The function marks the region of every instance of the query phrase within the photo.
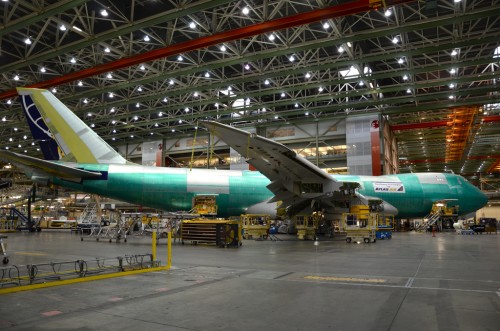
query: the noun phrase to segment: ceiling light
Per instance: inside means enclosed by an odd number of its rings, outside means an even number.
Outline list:
[[[70,60],[70,63],[74,63],[72,64],[76,63],[76,60],[73,56]]]
[[[458,53],[459,52],[455,49],[453,49],[451,53],[451,56],[456,56]]]
[[[25,44],[30,45],[32,43],[29,37],[24,40]]]
[[[268,37],[268,38],[270,41],[274,41],[275,39],[275,35],[274,34],[270,34]]]
[[[109,98],[113,98],[114,97],[114,93],[113,92],[109,92],[108,95]]]
[[[278,119],[278,116],[276,115],[273,117],[276,119]]]
[[[143,38],[144,41],[149,42],[150,41],[150,37],[147,35],[146,34]]]
[[[193,94],[194,97],[198,97],[199,95],[199,93],[195,91]]]
[[[454,68],[450,69],[450,73],[453,74],[457,73],[456,72],[456,70],[457,69]]]
[[[6,121],[6,117],[5,116],[2,118],[2,122],[5,122]]]
[[[407,94],[411,94],[412,93],[411,89],[407,89],[406,92]]]
[[[157,127],[160,125],[157,123],[155,123],[154,126]]]
[[[73,30],[74,29],[78,31],[83,32],[83,30],[76,26],[73,26]]]
[[[392,42],[393,44],[397,44],[399,41],[399,39],[396,35],[394,38],[393,36]]]
[[[26,134],[25,136],[24,134],[23,139],[25,139],[26,141],[27,137]]]
[[[45,73],[46,72],[46,68],[45,67],[41,67],[40,70],[40,72]]]
[[[294,62],[295,60],[294,54],[293,56],[292,54],[289,58],[290,63],[291,62]]]
[[[104,49],[105,54],[106,53],[110,53],[110,49],[107,47],[105,48]]]
[[[322,92],[324,89],[321,85],[318,89],[319,92]]]
[[[392,11],[391,9],[387,9],[384,13],[384,14],[386,17],[390,17],[392,15]]]
[[[52,88],[51,92],[54,93],[58,92],[56,91],[58,90],[54,87],[55,88]]]
[[[245,64],[244,68],[247,70],[249,70],[250,69],[250,65],[249,64]]]
[[[182,123],[182,119],[179,119],[178,123],[181,124]]]
[[[338,52],[341,53],[343,53],[345,51],[343,47],[341,46],[338,47]]]
[[[324,29],[328,29],[330,26],[331,25],[327,22],[324,22],[326,23],[322,23],[324,24],[322,25]]]
[[[162,117],[163,115],[162,111],[161,113],[160,111],[158,114],[159,117]]]
[[[364,82],[362,81],[360,81],[359,84],[360,86],[364,86]]]
[[[405,74],[403,77],[403,80],[408,80],[408,75]]]
[[[450,83],[449,86],[449,88],[454,88],[455,86],[455,84],[454,83]]]
[[[298,102],[297,104],[296,102],[294,105],[295,108],[298,108],[299,106]]]
[[[83,82],[82,81],[78,81],[77,85],[79,86],[83,86]]]
[[[183,110],[187,113],[189,112],[189,108],[187,107]]]
[[[269,85],[270,83],[270,82],[267,78],[264,82],[265,85]]]
[[[175,129],[172,129],[171,132],[175,132]]]
[[[140,68],[140,70],[144,71],[145,70],[145,66],[143,65],[141,65]]]
[[[107,17],[108,15],[108,13],[106,9],[104,9],[100,11],[100,13],[103,17]]]
[[[143,90],[141,86],[139,86],[137,90],[140,92],[144,91]]]
[[[12,103],[13,102],[9,99],[7,102],[8,105],[11,105]]]
[[[177,58],[178,61],[182,62],[183,60],[183,58],[180,54]]]
[[[136,108],[138,108],[140,107],[140,103],[136,103],[135,107],[136,105]]]
[[[248,7],[244,7],[242,10],[242,12],[244,15],[248,15],[250,11]]]
[[[95,126],[95,124],[93,123],[90,125],[93,129]]]
[[[115,120],[111,120],[113,121],[111,122],[113,125],[117,123],[116,122]],[[116,130],[112,130],[115,132],[116,132]]]
[[[60,25],[59,29],[62,31],[66,31],[67,29],[65,25]]]
[[[130,135],[130,138],[134,138],[134,135]]]
[[[195,29],[196,27],[196,23],[195,22],[191,22],[190,21],[189,26],[191,29]]]
[[[168,101],[167,97],[164,97],[163,102],[166,102],[164,103],[168,102]]]
[[[138,120],[138,116],[134,116],[133,118],[136,122]]]
[[[112,74],[110,73],[109,72],[106,76],[106,78],[111,79],[112,78]]]
[[[451,95],[449,97],[450,101],[452,99],[454,99],[454,97],[455,96]]]
[[[173,80],[169,80],[169,85],[174,85],[174,81]]]
[[[397,60],[398,64],[403,64],[404,63],[404,59],[402,58],[400,58]]]
[[[206,72],[204,76],[207,78],[211,77],[210,76],[210,73],[208,72]]]
[[[309,79],[311,76],[311,75],[309,72],[305,74],[305,78]]]
[[[309,112],[305,112],[305,116],[308,116],[309,114]]]
[[[224,52],[227,50],[226,46],[224,45],[223,44],[220,48],[221,51]]]
[[[86,97],[83,101],[84,104],[87,104],[88,103],[88,99]]]
[[[283,98],[287,95],[283,92],[281,94],[282,99]]]
[[[16,81],[18,81],[20,79],[18,75],[15,75],[13,79]]]

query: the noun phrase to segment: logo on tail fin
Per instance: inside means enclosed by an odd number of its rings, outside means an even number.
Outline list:
[[[65,155],[59,147],[57,143],[36,106],[32,99],[29,95],[20,95],[22,106],[24,112],[33,137],[39,144],[45,159],[48,160],[59,160]]]

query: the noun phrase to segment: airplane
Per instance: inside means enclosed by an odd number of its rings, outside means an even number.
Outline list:
[[[465,214],[478,210],[488,202],[487,196],[461,176],[450,173],[414,173],[377,176],[333,175],[327,173],[282,144],[246,131],[216,122],[204,121],[201,124],[247,158],[247,162],[259,171],[248,171],[152,167],[133,164],[127,161],[101,138],[50,92],[46,90],[29,88],[18,88],[18,93],[24,100],[22,104],[35,114],[34,119],[43,118],[37,127],[49,132],[45,138],[55,140],[63,156],[59,161],[40,159],[6,150],[0,150],[0,157],[16,165],[26,173],[34,182],[65,187],[74,190],[103,196],[164,211],[191,210],[193,198],[197,195],[215,195],[218,207],[218,217],[227,217],[248,213],[276,215],[277,202],[286,208],[289,215],[297,214],[305,209],[325,210],[327,215],[342,211],[354,199],[367,205],[374,201],[379,201],[378,208],[399,218],[421,218],[429,213],[434,203],[445,200],[454,200],[459,207],[460,214]]]

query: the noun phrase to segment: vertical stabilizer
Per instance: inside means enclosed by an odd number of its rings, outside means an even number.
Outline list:
[[[59,149],[58,145],[49,129],[45,123],[41,115],[33,101],[30,95],[22,95],[21,98],[22,107],[24,112],[34,140],[38,142],[45,159],[48,160],[60,160],[64,156],[62,150]]]
[[[85,163],[127,164],[126,160],[82,121],[69,109],[49,91],[41,89],[27,88],[17,88],[18,92],[22,99],[22,104],[26,114],[32,132],[35,139],[39,139],[34,135],[50,136],[52,140],[56,142],[65,161],[72,161]]]

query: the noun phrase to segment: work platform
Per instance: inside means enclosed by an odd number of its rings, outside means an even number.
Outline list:
[[[500,235],[458,236],[454,233],[427,234],[408,232],[394,234],[393,239],[372,245],[345,244],[345,237],[337,237],[330,241],[302,241],[293,236],[281,235],[285,241],[246,241],[240,249],[221,249],[211,246],[173,245],[172,270],[10,294],[0,295],[0,330],[7,330],[209,330],[344,330],[462,330],[496,330],[500,324]],[[125,243],[81,241],[79,236],[66,233],[42,232],[9,234],[10,265],[101,256],[118,256],[133,252],[138,254],[150,251],[151,238],[136,238]],[[165,265],[165,243],[158,244],[158,256]]]

